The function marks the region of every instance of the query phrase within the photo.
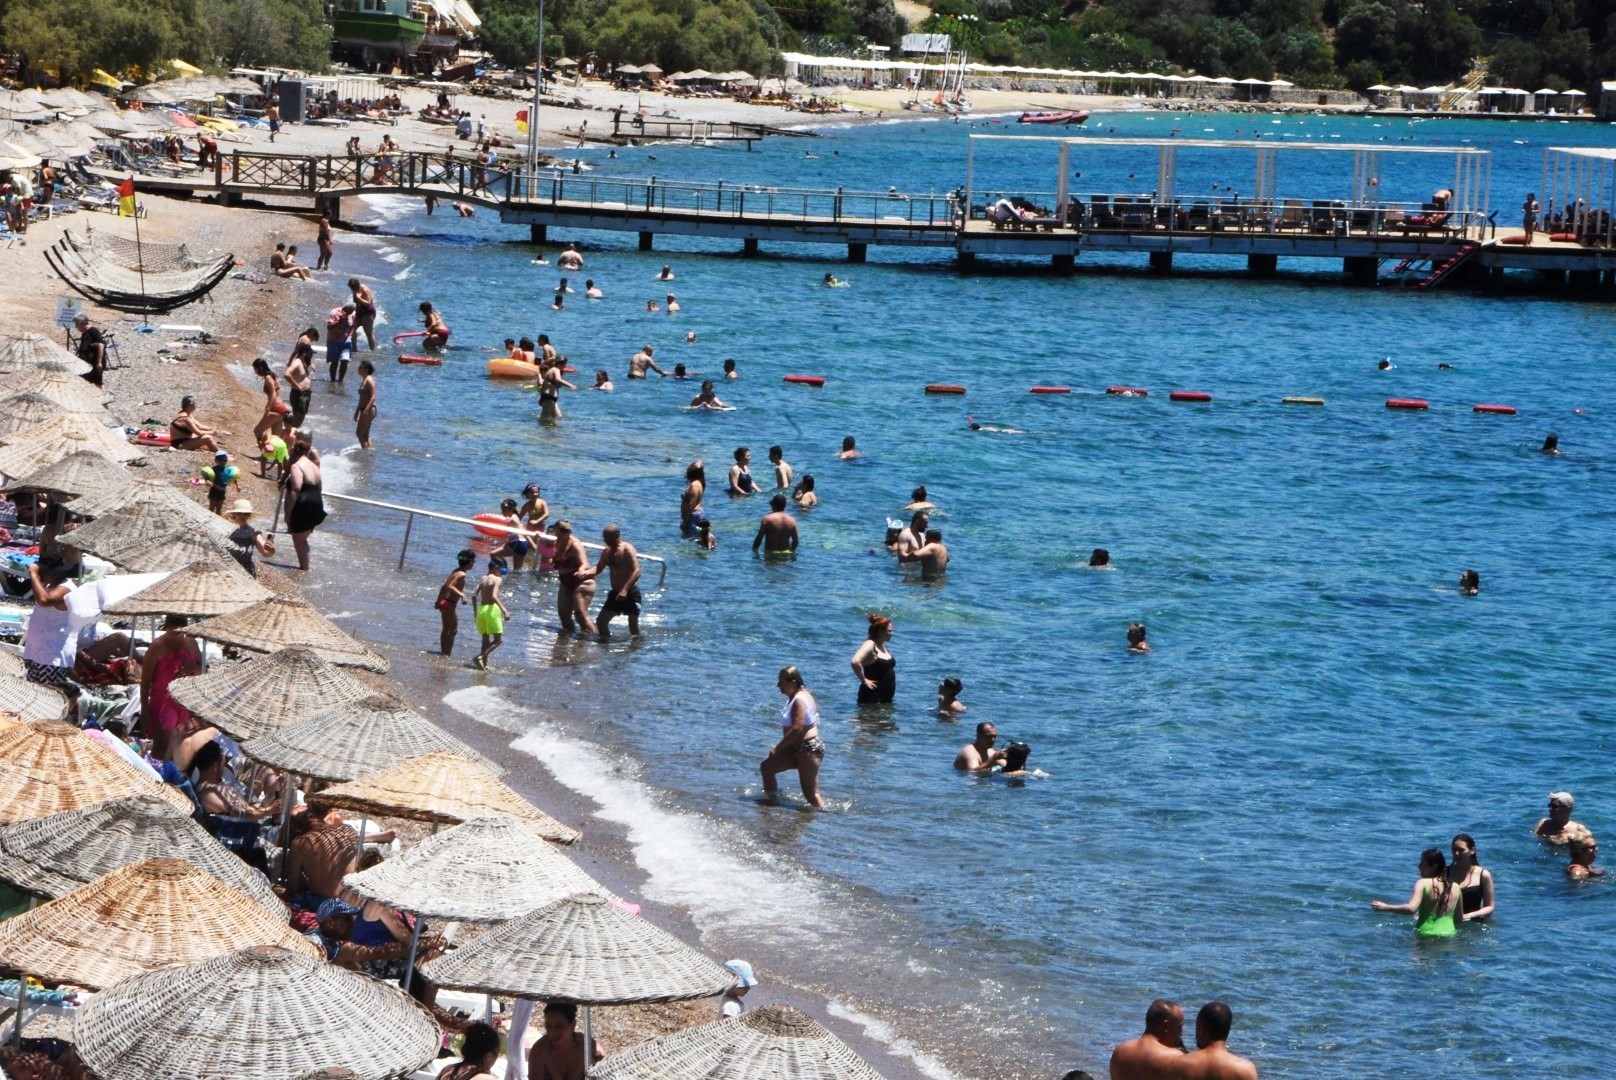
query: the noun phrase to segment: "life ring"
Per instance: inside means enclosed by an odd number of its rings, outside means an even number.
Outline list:
[[[1149,397],[1148,389],[1122,386],[1111,386],[1106,388],[1106,394],[1114,396],[1139,397]]]
[[[1170,401],[1207,403],[1212,401],[1212,396],[1207,392],[1176,390],[1170,392],[1169,397]]]
[[[1059,386],[1040,386],[1032,386],[1029,391],[1034,394],[1051,395],[1068,394],[1072,392],[1069,387]]]
[[[964,386],[945,384],[928,384],[925,388],[925,393],[935,395],[963,395],[967,392]]]
[[[1499,404],[1476,404],[1473,408],[1473,413],[1479,413],[1505,415],[1517,415],[1517,407]]]
[[[1325,399],[1321,397],[1297,396],[1287,396],[1282,399],[1282,404],[1302,405],[1321,406],[1325,404]]]
[[[414,364],[434,366],[440,366],[443,360],[438,357],[415,354],[400,354],[397,361],[402,364]]]
[[[497,357],[488,361],[487,373],[490,378],[511,378],[529,380],[535,380],[541,377],[542,373],[538,365],[508,357]]]
[[[508,526],[509,524],[506,518],[500,514],[484,512],[473,515],[473,520],[477,522],[485,522],[491,525]],[[480,524],[474,526],[475,531],[483,535],[502,540],[507,539],[510,534],[503,528],[492,528],[487,525]]]
[[[1388,398],[1385,403],[1387,409],[1414,410],[1424,410],[1429,408],[1428,401],[1421,399]]]
[[[783,381],[787,383],[807,385],[818,387],[823,386],[826,380],[824,376],[792,374],[788,374],[783,377]]]
[[[131,441],[138,444],[156,446],[171,446],[171,440],[170,433],[150,430],[141,430],[132,437]]]

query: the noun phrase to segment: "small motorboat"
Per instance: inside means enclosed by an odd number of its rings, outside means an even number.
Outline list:
[[[1076,110],[1069,111],[1029,112],[1021,114],[1018,122],[1024,124],[1064,125],[1083,124],[1091,115],[1088,111]]]

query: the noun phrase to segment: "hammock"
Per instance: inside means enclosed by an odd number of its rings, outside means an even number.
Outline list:
[[[47,261],[63,280],[79,294],[104,306],[129,313],[148,314],[164,313],[203,298],[233,270],[235,259],[231,253],[205,263],[196,262],[184,244],[140,244],[115,236],[87,231],[82,239],[64,231],[64,238],[45,251]]]

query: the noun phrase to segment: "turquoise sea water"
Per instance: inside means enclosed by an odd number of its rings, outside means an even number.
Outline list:
[[[379,451],[333,468],[357,494],[460,513],[492,509],[531,478],[588,539],[609,519],[670,566],[639,643],[559,640],[549,580],[508,579],[512,631],[491,675],[448,670],[449,707],[541,731],[518,746],[564,774],[593,757],[658,896],[692,908],[711,951],[753,956],[835,996],[850,1017],[880,1013],[933,1075],[1050,1076],[1080,1066],[1102,1074],[1111,1043],[1134,1034],[1150,998],[1231,1002],[1237,1047],[1273,1076],[1350,1078],[1438,1069],[1458,1076],[1598,1076],[1606,1052],[1588,1035],[1616,1013],[1609,977],[1615,886],[1573,886],[1529,834],[1551,789],[1570,788],[1596,834],[1616,812],[1609,683],[1616,613],[1607,597],[1616,532],[1610,306],[1527,295],[1419,294],[1345,286],[1326,265],[1255,284],[1210,261],[1163,280],[1122,259],[1112,273],[959,275],[940,256],[872,252],[872,263],[732,258],[697,240],[641,255],[629,235],[585,235],[587,268],[608,299],[548,312],[556,269],[530,266],[524,231],[377,202],[382,245],[361,255],[392,325],[405,330],[420,299],[442,308],[458,346],[440,370],[383,364]],[[768,184],[945,190],[962,182],[965,125],[906,123],[727,150],[662,147],[589,155],[602,172]],[[1543,145],[1609,142],[1607,126],[1128,114],[1096,118],[1122,135],[1235,135],[1493,148],[1493,202],[1505,223],[1540,181]],[[1498,882],[1499,915],[1451,942],[1416,942],[1409,919],[1370,912],[1370,898],[1406,899],[1420,850],[1470,831]],[[405,570],[338,593],[360,632],[404,651],[436,642],[430,598],[466,535],[418,523]],[[824,715],[826,815],[759,805],[756,765],[775,737],[777,667],[801,666]],[[757,476],[773,443],[819,484],[794,563],[758,562],[748,550],[762,499],[728,500],[721,481],[735,446],[751,446]],[[485,346],[542,330],[588,376],[607,367],[618,391],[564,396],[565,422],[539,427],[532,393],[484,377]],[[927,484],[954,559],[946,585],[923,585],[871,550],[917,483]],[[958,777],[949,764],[980,719],[1029,744],[1046,778],[1019,786]],[[857,710],[848,662],[872,610],[895,620],[899,694],[892,708]],[[735,412],[684,412],[700,381],[626,382],[627,357],[648,341],[661,361],[713,375],[733,356],[743,377],[718,388]],[[997,143],[977,187],[1053,188],[1053,150]],[[1280,197],[1344,198],[1351,160],[1280,155]],[[706,460],[717,551],[699,553],[676,534],[684,465]],[[1452,178],[1451,158],[1386,157],[1385,197],[1417,199]],[[1246,158],[1182,155],[1179,191],[1248,186]],[[1154,177],[1154,160],[1074,161],[1097,190]],[[396,553],[397,519],[345,511],[331,529]],[[641,312],[662,262],[675,266],[679,317]],[[936,684],[954,673],[971,708],[956,724],[932,713]],[[320,393],[325,446],[341,446],[352,398]],[[1146,621],[1155,653],[1128,656],[1123,630]],[[1482,595],[1465,600],[1452,588],[1462,567],[1480,570]],[[1389,413],[1389,396],[1429,398],[1430,413]],[[1212,405],[1169,404],[1174,387],[1212,392]],[[965,399],[923,396],[931,381],[968,385]],[[1116,573],[1082,568],[1094,546],[1109,548]],[[781,384],[789,371],[827,376],[823,390]],[[1517,405],[1515,417],[1473,415],[1477,401]],[[1148,400],[1104,396],[1117,383],[1151,388]],[[1286,394],[1323,395],[1324,409],[1280,405]],[[835,452],[851,432],[866,457],[841,463]],[[1561,434],[1562,458],[1536,452],[1549,430]],[[1039,382],[1072,386],[1069,397],[1028,395]],[[966,415],[1020,434],[969,432]],[[851,279],[846,290],[818,286],[826,269]]]

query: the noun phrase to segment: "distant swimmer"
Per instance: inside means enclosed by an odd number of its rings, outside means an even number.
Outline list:
[[[815,486],[814,477],[810,474],[805,474],[798,479],[792,494],[793,500],[799,508],[809,509],[817,505],[818,501]]]
[[[1147,640],[1147,626],[1142,623],[1131,623],[1127,631],[1128,649],[1129,653],[1147,653],[1151,651],[1151,647]]]
[[[1589,832],[1585,826],[1571,818],[1574,807],[1574,798],[1569,791],[1557,791],[1548,795],[1548,816],[1540,820],[1534,831],[1536,836],[1554,846],[1566,846],[1573,837]]]
[[[559,311],[565,309],[565,294],[559,291],[555,293],[552,304],[552,310]]]
[[[942,540],[942,531],[935,529],[928,529],[924,537],[925,542],[906,560],[900,555],[900,561],[917,561],[921,564],[921,580],[932,581],[939,580],[946,574],[951,555]]]
[[[771,511],[762,517],[751,548],[755,554],[760,550],[769,555],[781,555],[794,554],[797,550],[799,541],[797,521],[786,511],[787,497],[782,493],[776,493],[771,500]]]
[[[674,293],[671,292],[666,295],[666,311],[668,315],[673,315],[679,312],[681,308]]]
[[[1446,861],[1440,848],[1428,848],[1422,854],[1419,861],[1419,876],[1407,902],[1396,904],[1374,899],[1371,905],[1375,911],[1416,915],[1416,933],[1429,937],[1453,937],[1457,932],[1456,922],[1463,905],[1460,890],[1448,879]]]
[[[670,264],[664,264],[659,272],[653,280],[666,281],[675,280],[675,276],[672,270]]]
[[[451,205],[460,217],[465,218],[470,218],[475,216],[476,212],[475,208],[469,204],[459,201],[454,201]]]
[[[733,453],[734,462],[728,473],[728,493],[732,496],[747,496],[758,492],[759,488],[751,476],[749,468],[750,458],[750,450],[746,447],[737,447]]]
[[[1048,775],[1038,770],[1027,768],[1027,763],[1032,749],[1028,743],[1018,741],[1010,744],[1005,748],[1003,760],[995,775],[1001,778],[1012,779],[1040,778]]]
[[[736,362],[732,359],[727,359],[723,361],[723,374],[726,379],[738,379],[739,375],[736,369]]]
[[[542,266],[546,266],[550,265],[549,261],[541,254],[531,260],[531,265]]]
[[[993,749],[997,739],[997,728],[992,722],[984,721],[976,726],[974,740],[959,750],[954,761],[954,767],[958,770],[975,773],[985,773],[1003,761],[1006,751]]]
[[[685,340],[687,344],[697,344],[697,332],[693,330],[687,331]]]
[[[566,293],[570,294],[574,292],[567,277],[561,277],[554,290],[557,293]]]
[[[674,368],[672,375],[676,380],[684,380],[688,377],[688,373],[685,364],[681,363],[677,363]]]
[[[609,392],[615,389],[613,384],[606,369],[597,369],[595,376],[595,384],[589,389],[599,391],[605,391]]]
[[[653,361],[653,345],[647,344],[631,358],[629,367],[628,378],[632,380],[647,378],[647,370],[654,371],[662,377],[669,375]]]
[[[1459,583],[1459,593],[1463,596],[1475,596],[1479,594],[1480,585],[1479,574],[1475,569],[1466,569],[1461,572]]]
[[[598,287],[592,279],[587,279],[585,285],[585,294],[587,299],[594,300],[602,299],[604,295],[602,290]]]
[[[1570,860],[1565,872],[1573,881],[1581,881],[1604,876],[1605,870],[1594,865],[1598,852],[1597,839],[1590,833],[1585,832],[1571,839],[1568,844]]]
[[[1020,429],[983,424],[975,421],[973,417],[967,417],[969,430],[990,433],[1013,434],[1021,434],[1026,432]]]
[[[1393,369],[1394,366],[1388,356],[1380,360],[1377,364],[1377,369],[1384,371]]]
[[[1188,1054],[1178,1063],[1180,1067],[1175,1074],[1198,1080],[1258,1080],[1258,1070],[1251,1061],[1230,1051],[1226,1045],[1233,1023],[1233,1012],[1226,1003],[1214,1001],[1202,1007],[1196,1019],[1196,1041],[1198,1049]]]
[[[700,391],[691,401],[689,407],[697,409],[724,410],[730,408],[715,395],[713,380],[706,380],[702,383]]]
[[[774,487],[778,490],[786,490],[792,487],[794,471],[791,465],[785,460],[782,446],[774,445],[768,450],[768,459],[773,467],[775,483]]]
[[[1111,571],[1117,569],[1110,561],[1109,550],[1102,548],[1094,548],[1088,564],[1090,569]]]
[[[649,313],[659,313],[661,309],[656,300],[653,298],[647,300],[646,304],[645,311]]]
[[[1558,444],[1558,437],[1557,433],[1550,433],[1546,437],[1540,451],[1542,454],[1551,455],[1560,455],[1561,453]]]
[[[584,263],[583,257],[577,249],[575,242],[569,242],[557,259],[557,266],[561,269],[571,271],[582,270]]]
[[[851,460],[861,457],[860,451],[856,447],[855,438],[851,434],[843,438],[841,450],[837,456],[843,460]]]
[[[837,279],[834,274],[829,272],[824,275],[823,281],[823,285],[828,288],[834,288],[842,286],[842,282]]]
[[[926,487],[922,485],[913,489],[911,495],[911,501],[901,509],[909,512],[922,511],[928,511],[936,509],[935,504],[929,501]]]

